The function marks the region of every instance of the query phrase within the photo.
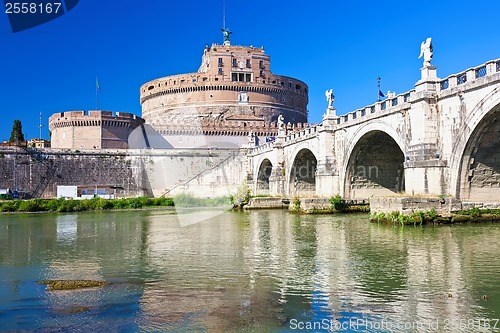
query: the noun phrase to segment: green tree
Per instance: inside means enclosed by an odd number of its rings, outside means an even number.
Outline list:
[[[9,142],[20,142],[25,140],[24,135],[22,132],[22,125],[20,120],[14,120],[14,121]]]

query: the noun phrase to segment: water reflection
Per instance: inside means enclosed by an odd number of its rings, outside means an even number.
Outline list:
[[[7,323],[1,330],[80,331],[161,331],[172,332],[195,331],[222,332],[294,332],[294,323],[330,323],[333,332],[495,332],[479,328],[445,329],[444,324],[460,320],[500,317],[500,294],[499,225],[476,225],[400,228],[367,223],[365,216],[312,216],[292,215],[282,211],[263,211],[247,213],[228,212],[203,222],[182,227],[176,215],[169,211],[142,211],[70,214],[1,215],[0,227],[0,321]],[[91,279],[111,281],[112,286],[86,290],[53,292],[35,282],[42,279]],[[363,320],[373,326],[338,326],[353,321]],[[394,327],[402,323],[426,323],[433,326]],[[373,323],[391,323],[382,328]],[[324,325],[314,331],[328,331]],[[481,300],[482,295],[488,295],[488,301]]]

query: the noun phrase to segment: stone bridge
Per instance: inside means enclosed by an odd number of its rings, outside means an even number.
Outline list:
[[[275,142],[250,148],[248,152],[250,176],[256,194],[312,196],[330,196],[339,194],[344,197],[354,199],[398,194],[450,196],[466,201],[496,202],[500,201],[500,58],[443,79],[437,77],[435,67],[429,64],[421,69],[421,78],[411,90],[341,116],[336,116],[334,107],[329,107],[320,124],[295,132],[288,133],[285,127],[281,128]]]

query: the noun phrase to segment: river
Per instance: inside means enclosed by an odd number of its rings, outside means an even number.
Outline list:
[[[203,222],[184,226],[173,210],[145,210],[141,211],[95,212],[72,214],[26,214],[0,215],[0,331],[79,332],[401,332],[500,332],[500,224],[437,226],[391,226],[368,223],[368,215],[294,215],[284,211],[228,212]],[[51,291],[36,281],[46,279],[92,279],[113,282],[103,287],[77,290]]]

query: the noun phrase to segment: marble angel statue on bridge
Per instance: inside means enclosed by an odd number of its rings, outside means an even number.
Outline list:
[[[433,56],[432,40],[429,36],[425,41],[421,43],[421,50],[420,54],[418,58],[419,60],[423,55],[424,60],[424,64],[423,62],[424,67],[430,67],[431,65],[430,61],[432,60]]]
[[[325,91],[325,95],[328,103],[328,108],[332,108],[333,107],[334,99],[335,95],[334,97],[333,89],[330,89]]]

